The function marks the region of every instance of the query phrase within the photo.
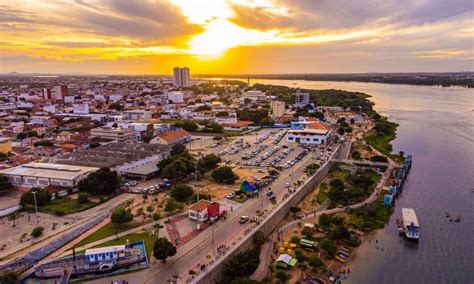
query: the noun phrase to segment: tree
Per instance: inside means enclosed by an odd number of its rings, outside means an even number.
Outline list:
[[[339,190],[343,190],[344,188],[344,182],[340,179],[333,179],[330,183],[331,188],[334,189]]]
[[[50,147],[54,146],[54,143],[50,141],[46,140],[42,140],[34,143],[34,147],[44,146],[45,147]]]
[[[18,283],[19,276],[18,275],[15,271],[11,270],[5,270],[7,271],[3,271],[0,275],[0,283],[5,284],[13,284]]]
[[[253,101],[249,98],[244,98],[244,104],[246,105],[248,105]]]
[[[80,192],[78,195],[78,200],[77,198],[78,203],[83,204],[85,204],[89,202],[89,194],[86,192]]]
[[[184,184],[177,184],[171,191],[171,197],[180,202],[184,202],[188,201],[193,194],[194,192],[192,188],[188,185]]]
[[[16,221],[19,217],[19,215],[18,211],[16,211],[8,215],[8,219],[9,221],[13,221],[13,223],[12,227],[15,227],[16,225]]]
[[[331,231],[329,235],[331,239],[335,240],[346,239],[350,237],[350,233],[347,228],[343,225],[337,225],[335,229]]]
[[[229,282],[235,279],[248,277],[250,275],[257,269],[259,262],[259,250],[255,249],[246,250],[241,252],[237,254],[224,264],[225,266],[224,270],[225,280],[227,280],[223,282]]]
[[[279,282],[285,283],[288,279],[289,278],[287,273],[286,270],[281,269],[277,269],[276,273],[276,277],[281,281]]]
[[[8,190],[12,188],[12,185],[9,180],[6,176],[0,174],[0,191],[3,191]]]
[[[119,183],[119,179],[116,171],[112,171],[108,168],[102,168],[90,174],[79,182],[78,185],[79,190],[86,192],[89,192],[93,194],[100,195],[111,194],[115,192],[119,188],[120,184]]]
[[[91,149],[96,148],[100,146],[100,143],[95,141],[93,141],[89,143],[89,148]]]
[[[172,198],[171,198],[166,202],[164,210],[167,212],[171,212],[179,208],[180,206],[177,202],[177,201]]]
[[[174,144],[171,149],[171,153],[170,151],[171,156],[176,156],[181,154],[185,152],[186,150],[186,148],[184,144],[178,143],[179,144]]]
[[[238,177],[234,174],[231,168],[227,166],[223,166],[218,168],[213,171],[211,175],[214,180],[218,183],[231,184],[233,184]]]
[[[34,228],[33,229],[31,233],[31,236],[34,238],[36,238],[42,235],[44,230],[44,227],[40,226],[38,226]]]
[[[354,151],[351,155],[351,157],[355,160],[359,160],[361,159],[361,155],[359,151]]]
[[[266,242],[266,238],[265,234],[261,231],[257,231],[253,236],[253,242],[258,248]]]
[[[310,266],[316,268],[322,267],[324,266],[324,262],[316,255],[312,255],[309,259],[309,261],[308,261]]]
[[[202,172],[203,172],[214,169],[221,161],[221,158],[218,156],[214,154],[209,154],[205,156],[200,160],[199,161],[199,167]]]
[[[163,261],[161,262],[165,262],[167,258],[175,255],[177,251],[176,249],[171,242],[169,242],[167,238],[165,238],[161,237],[156,240],[154,244],[153,251],[153,256],[157,259]]]
[[[327,229],[328,228],[330,227],[331,223],[331,216],[327,214],[324,213],[320,215],[318,221],[319,219],[319,225]]]
[[[36,205],[39,207],[45,205],[51,201],[51,195],[47,190],[38,188],[32,188],[32,189],[26,192],[22,193],[21,197],[20,198],[20,205],[25,208],[31,208],[35,205],[33,192],[36,192]]]
[[[117,102],[110,104],[109,109],[113,109],[119,111],[123,110],[123,106],[119,103],[115,103]]]
[[[293,214],[294,219],[296,219],[296,214],[301,211],[301,208],[300,208],[296,206],[291,206],[289,209]]]
[[[148,144],[153,139],[153,135],[149,134],[146,134],[142,136],[142,140],[143,142]]]
[[[124,208],[118,208],[113,211],[111,217],[111,222],[119,225],[119,227],[122,227],[123,224],[130,222],[133,220],[133,216],[129,209],[128,210]]]
[[[384,156],[377,155],[371,158],[372,163],[373,162],[388,162],[388,159]]]

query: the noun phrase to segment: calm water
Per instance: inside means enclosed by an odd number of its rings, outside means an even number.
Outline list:
[[[474,283],[473,259],[474,255],[474,193],[470,191],[474,188],[474,90],[472,89],[348,82],[321,82],[282,80],[251,80],[258,83],[281,85],[311,89],[326,89],[330,88],[364,92],[371,95],[377,111],[400,125],[393,145],[395,153],[401,150],[414,156],[414,163],[407,180],[403,194],[396,202],[395,209],[388,226],[374,234],[373,238],[378,240],[377,248],[374,241],[364,243],[358,251],[358,257],[351,265],[353,272],[346,283]],[[415,209],[420,223],[421,237],[418,245],[408,244],[398,235],[395,220],[401,217],[401,207],[410,207]],[[456,216],[460,213],[462,218],[460,223],[449,222],[445,215],[445,210]]]

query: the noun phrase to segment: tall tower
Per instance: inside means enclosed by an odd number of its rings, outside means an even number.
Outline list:
[[[185,67],[181,68],[181,85],[182,87],[186,87],[190,85],[190,69],[188,67]]]
[[[181,85],[181,80],[182,82],[181,75],[181,69],[179,67],[175,67],[174,69],[173,67],[173,85],[177,87],[180,87]]]

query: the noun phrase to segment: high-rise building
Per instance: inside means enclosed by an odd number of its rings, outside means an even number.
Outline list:
[[[52,99],[52,94],[51,89],[47,88],[43,88],[42,91],[42,95],[44,99]]]
[[[68,87],[63,85],[59,85],[61,86],[55,86],[53,89],[53,98],[56,100],[64,100],[64,97],[68,95]]]
[[[180,67],[175,67],[173,70],[173,82],[174,86],[179,87],[186,87],[190,85],[190,70],[188,67],[178,68]]]
[[[293,94],[295,95],[295,102],[294,106],[298,108],[302,108],[309,104],[310,100],[309,101],[310,94],[308,93],[303,93],[298,90],[297,93]]]
[[[183,67],[185,68],[181,68],[181,83],[183,87],[186,87],[190,85],[190,69],[187,67]]]
[[[271,114],[274,118],[283,116],[285,113],[285,102],[281,101],[271,101],[270,104],[271,110]]]

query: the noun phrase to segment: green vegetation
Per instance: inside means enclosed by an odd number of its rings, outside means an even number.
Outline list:
[[[179,146],[173,146],[172,151],[172,156],[162,160],[157,164],[158,168],[161,169],[160,177],[167,178],[175,181],[177,180],[181,181],[186,179],[190,174],[194,172],[195,168],[195,161],[193,157],[189,153],[187,150],[183,149]]]
[[[327,197],[327,193],[321,189],[320,190],[317,195],[316,200],[317,203],[321,205],[326,201]]]
[[[179,184],[172,188],[171,191],[171,197],[175,199],[176,201],[181,202],[185,202],[189,200],[193,195],[194,193],[193,189],[189,185],[183,184]]]
[[[239,279],[247,277],[253,273],[257,268],[259,264],[259,257],[260,251],[257,249],[250,249],[239,253],[230,259],[225,263],[224,274],[224,279],[223,283],[232,281],[236,279]]]
[[[253,242],[257,248],[258,247],[259,247],[265,243],[267,239],[265,235],[262,231],[258,231],[254,234],[253,238]]]
[[[20,201],[20,205],[27,210],[32,209],[34,210],[35,203],[35,200],[33,192],[36,192],[36,204],[39,208],[40,207],[47,204],[51,201],[51,195],[46,189],[36,188],[32,188],[32,189],[28,191],[21,194]]]
[[[8,190],[12,188],[12,184],[11,184],[6,176],[0,174],[0,191],[3,191]]]
[[[244,108],[242,109],[238,109],[237,112],[237,116],[239,120],[250,121],[251,121],[256,125],[267,125],[271,124],[268,118],[269,114],[268,109],[262,108],[263,109],[248,108]]]
[[[31,233],[31,236],[34,238],[36,238],[42,235],[44,231],[44,227],[40,226],[38,226],[34,228],[33,229]]]
[[[122,208],[118,208],[114,210],[111,215],[111,222],[118,225],[120,227],[122,227],[123,224],[130,222],[133,220],[133,216],[130,210],[128,209]]]
[[[182,207],[182,205],[178,203],[175,199],[171,198],[169,199],[168,199],[165,205],[164,211],[165,210],[167,212],[172,212],[178,209],[181,209]]]
[[[320,165],[316,164],[311,164],[306,167],[306,172],[309,176],[314,174],[320,167]]]
[[[373,129],[365,137],[365,141],[370,145],[383,154],[391,158],[396,161],[402,161],[403,157],[392,153],[392,148],[391,141],[395,139],[396,135],[396,131],[398,124],[389,121],[385,118],[379,118],[375,120],[375,125]]]
[[[75,200],[68,197],[59,197],[55,199],[48,202],[48,203],[41,206],[38,205],[38,209],[39,211],[60,216],[62,216],[82,211],[94,207],[99,203],[89,201],[85,202],[79,199]]]
[[[78,187],[80,191],[87,192],[97,195],[102,195],[111,194],[116,192],[120,185],[118,176],[116,171],[112,171],[108,168],[102,168],[92,173],[78,183]]]
[[[21,139],[20,140],[30,137],[39,137],[39,134],[35,131],[25,131],[27,132],[22,132],[17,135],[17,139]]]
[[[352,209],[349,211],[350,215],[349,221],[348,221],[350,225],[362,231],[368,232],[377,229],[383,228],[388,221],[393,210],[383,204],[383,198],[384,194],[381,194],[376,202],[357,209]]]
[[[218,183],[229,184],[233,184],[238,178],[238,176],[234,174],[231,168],[227,166],[223,166],[214,170],[211,175],[214,180]]]
[[[337,204],[347,205],[353,202],[358,202],[368,197],[374,189],[380,177],[374,172],[369,170],[362,172],[352,173],[348,170],[340,170],[337,165],[332,167],[329,177],[331,177],[330,188],[328,192],[328,197]]]
[[[161,262],[165,262],[167,257],[173,256],[175,255],[177,251],[176,249],[170,241],[166,238],[158,238],[155,242],[153,246],[153,255],[156,259],[161,260],[163,261]]]
[[[199,168],[201,172],[205,172],[213,169],[217,167],[217,165],[221,162],[221,158],[218,156],[214,154],[209,154],[200,159],[198,163],[199,164]]]

